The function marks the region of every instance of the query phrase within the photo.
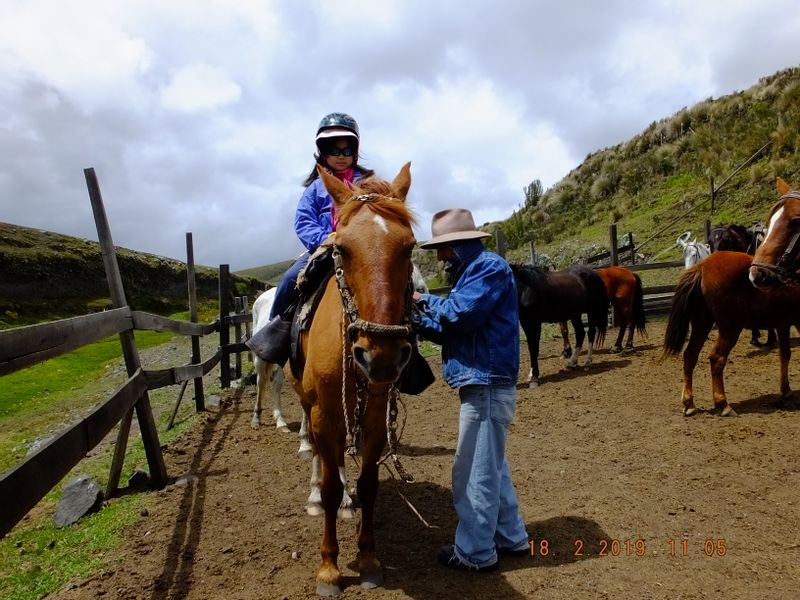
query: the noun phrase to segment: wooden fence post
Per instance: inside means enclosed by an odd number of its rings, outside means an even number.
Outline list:
[[[495,233],[495,238],[496,242],[497,252],[501,257],[505,258],[506,252],[506,238],[504,233],[502,229],[497,229]]]
[[[704,224],[705,229],[706,243],[710,244],[711,223],[710,219],[706,219],[705,222],[705,226]]]
[[[630,247],[630,263],[631,265],[635,264],[636,259],[635,250],[634,240],[632,231],[627,233]]]
[[[196,323],[198,319],[196,285],[192,233],[187,231],[186,236],[187,262],[187,277],[189,297],[190,321]],[[203,379],[200,377],[194,379],[195,400],[196,410],[198,413],[204,411],[204,396]],[[200,344],[200,336],[193,335],[191,338],[191,364],[199,364],[201,361]]]
[[[230,387],[230,354],[229,345],[230,341],[229,322],[229,316],[230,310],[228,296],[230,288],[229,264],[221,264],[219,267],[219,285],[218,289],[219,299],[219,322],[220,328],[219,333],[220,347],[222,352],[220,364],[220,375],[221,387],[225,389]]]
[[[242,378],[242,361],[240,352],[236,352],[234,358],[235,377],[237,380]],[[238,315],[243,314],[243,298],[238,296],[234,297],[234,312]],[[242,331],[241,324],[237,321],[234,325],[234,337],[235,343],[241,342],[241,335]]]
[[[121,276],[97,178],[93,168],[86,168],[84,172],[96,225],[113,307],[120,308],[127,305]],[[167,482],[167,474],[154,421],[147,391],[145,390],[135,405],[137,417],[150,471],[151,481],[156,488],[162,488]],[[118,488],[120,475],[130,429],[132,415],[130,411],[121,422],[105,496],[112,497]],[[132,328],[119,334],[128,377],[132,376],[141,366]]]
[[[610,253],[611,265],[616,266],[619,264],[618,255],[618,251],[617,228],[616,223],[612,223],[609,229],[610,243]]]

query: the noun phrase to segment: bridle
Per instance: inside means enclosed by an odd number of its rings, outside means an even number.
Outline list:
[[[347,282],[341,252],[334,242],[332,256],[334,261],[335,275],[337,285],[348,320],[347,335],[352,343],[355,339],[359,332],[387,337],[396,337],[412,339],[413,331],[411,322],[413,283],[412,278],[413,266],[409,260],[408,283],[405,296],[405,308],[402,325],[390,325],[373,322],[360,318],[354,296]],[[350,201],[371,202],[382,197],[378,194],[364,194],[354,198]]]
[[[800,267],[800,229],[794,233],[781,256],[778,260],[775,265],[771,265],[759,262],[753,262],[751,265],[767,272],[781,283],[788,285],[795,285],[800,284],[800,273],[798,273],[798,267]],[[790,198],[800,200],[800,191],[791,191],[781,197],[780,202]]]

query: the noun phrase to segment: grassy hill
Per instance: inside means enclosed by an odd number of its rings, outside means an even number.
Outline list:
[[[273,286],[277,286],[283,274],[293,263],[294,259],[284,261],[268,265],[236,271],[235,274],[247,278],[254,278],[260,281],[266,282]]]
[[[631,231],[646,257],[661,260],[680,257],[674,240],[682,231],[691,230],[702,239],[706,218],[714,224],[737,223],[748,225],[762,220],[776,199],[775,180],[779,176],[800,187],[800,68],[793,67],[764,78],[746,90],[715,99],[710,98],[651,124],[645,131],[623,143],[593,153],[555,185],[539,196],[521,194],[521,203],[508,220],[484,225],[486,231],[504,230],[511,260],[523,260],[529,256],[528,242],[532,240],[543,262],[562,267],[608,247],[608,225],[616,222],[620,236]],[[718,190],[713,213],[710,206],[711,179]]]
[[[40,321],[84,314],[112,307],[99,243],[60,234],[0,222],[0,328],[14,327]],[[164,314],[188,308],[186,265],[180,261],[118,247],[117,258],[128,303],[134,309]],[[218,294],[218,269],[196,266],[197,299],[216,302]],[[264,287],[264,283],[254,278],[234,275],[232,295],[255,297]]]

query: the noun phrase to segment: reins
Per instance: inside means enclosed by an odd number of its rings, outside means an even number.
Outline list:
[[[394,325],[379,323],[362,319],[359,314],[355,297],[347,282],[342,256],[340,249],[334,243],[332,255],[334,263],[334,272],[343,307],[343,312],[341,328],[342,340],[342,406],[345,424],[347,454],[356,455],[360,436],[361,420],[373,395],[365,378],[354,366],[351,348],[359,333],[388,337],[412,339],[414,334],[411,322],[413,284],[412,277],[413,266],[409,263],[408,282],[405,295],[405,305],[402,325]],[[397,403],[399,392],[395,384],[391,384],[388,391],[387,414],[387,439],[389,446],[389,454],[399,475],[406,481],[413,481],[413,477],[407,474],[400,463],[397,454]],[[346,402],[346,386],[347,372],[352,369],[355,375],[356,398],[352,422],[349,417]],[[350,201],[370,202],[381,198],[379,194],[364,194],[354,198]]]

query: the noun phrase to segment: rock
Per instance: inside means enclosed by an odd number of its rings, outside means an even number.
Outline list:
[[[136,469],[128,481],[128,486],[132,488],[143,487],[149,487],[150,483],[150,478],[148,473],[140,469]]]
[[[206,400],[206,405],[209,407],[218,408],[220,405],[220,397],[217,395],[210,395]]]
[[[181,476],[176,479],[174,485],[177,486],[185,486],[198,480],[198,476],[191,474],[186,474]]]
[[[97,483],[87,475],[79,475],[68,482],[64,488],[54,518],[55,526],[64,527],[77,521],[83,516],[100,508],[103,498],[103,492]]]

